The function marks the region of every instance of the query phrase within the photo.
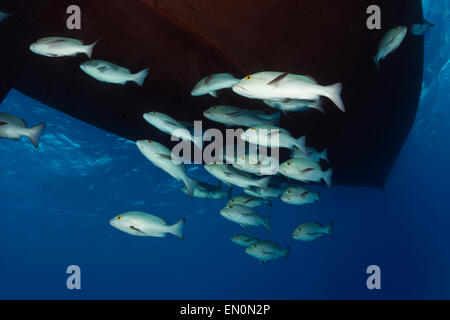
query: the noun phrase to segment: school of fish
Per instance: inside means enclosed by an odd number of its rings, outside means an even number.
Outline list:
[[[208,95],[217,98],[220,90],[231,89],[235,94],[258,101],[276,110],[274,113],[219,104],[207,108],[202,114],[205,118],[217,123],[243,130],[239,138],[253,146],[256,151],[264,149],[283,148],[289,149],[291,158],[280,164],[278,158],[247,151],[239,157],[231,156],[223,148],[221,156],[212,162],[204,164],[204,169],[219,181],[216,185],[196,180],[188,175],[182,159],[161,143],[145,137],[135,143],[137,148],[148,161],[184,185],[180,190],[191,197],[224,201],[225,205],[219,212],[223,218],[246,229],[261,227],[271,233],[271,216],[258,213],[258,208],[267,207],[272,208],[274,199],[278,199],[287,204],[299,206],[310,205],[320,201],[320,194],[306,187],[311,183],[324,183],[331,188],[333,173],[326,148],[319,150],[307,145],[307,136],[294,137],[286,130],[280,127],[280,117],[289,113],[307,111],[325,113],[323,106],[325,97],[342,112],[347,111],[341,95],[343,87],[341,83],[321,84],[311,76],[275,71],[262,71],[239,78],[228,73],[208,74],[196,84],[191,92],[192,96]],[[150,69],[145,68],[135,73],[112,62],[92,58],[94,49],[99,40],[86,44],[80,40],[55,36],[40,38],[29,46],[29,50],[38,55],[51,58],[72,57],[82,54],[90,59],[80,64],[80,69],[95,80],[108,83],[123,85],[130,81],[142,87]],[[145,212],[132,211],[119,214],[109,221],[111,226],[127,234],[142,237],[165,237],[170,234],[184,240],[185,217],[170,226],[163,218]],[[284,248],[270,240],[261,240],[248,234],[235,234],[230,241],[244,248],[245,253],[263,263],[288,257],[290,246]],[[192,132],[189,125],[164,113],[150,110],[142,116],[149,125],[161,131],[203,149],[203,139]],[[37,149],[46,126],[45,122],[29,128],[23,119],[0,111],[0,137],[17,141],[26,136]],[[381,62],[398,49],[407,36],[408,26],[398,26],[389,30],[381,40],[373,59],[379,70]],[[333,221],[326,226],[316,222],[303,222],[293,230],[291,237],[295,240],[311,242],[325,236],[332,237]],[[413,36],[422,36],[434,25],[425,20],[420,24],[415,24],[408,28]],[[8,18],[11,14],[0,12],[0,22]],[[233,196],[233,189],[239,188],[243,191]],[[229,189],[223,189],[222,184],[228,185]]]

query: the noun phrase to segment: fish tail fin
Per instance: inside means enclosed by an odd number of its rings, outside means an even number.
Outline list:
[[[228,199],[231,199],[232,197],[232,190],[234,189],[231,188],[226,191]]]
[[[327,152],[327,148],[325,148],[321,153],[320,155],[320,159],[322,159],[328,162],[329,162]]]
[[[332,222],[326,227],[325,228],[325,232],[331,237],[333,237],[332,228],[333,228],[334,222]]]
[[[95,42],[90,45],[88,45],[86,46],[86,50],[85,52],[87,56],[88,56],[90,60],[91,59],[93,50],[95,46],[101,39],[100,37],[99,39],[95,41]]]
[[[316,109],[323,113],[325,113],[325,111],[323,107],[323,103],[322,99],[320,99],[318,101],[317,100]]]
[[[376,57],[378,56],[373,56],[372,59],[376,65],[377,68],[380,72],[380,68],[379,59]]]
[[[145,80],[148,75],[149,69],[147,68],[135,74],[134,75],[134,79],[133,81],[140,86],[142,86]]]
[[[263,178],[257,181],[258,187],[263,188],[261,189],[266,189],[268,186],[270,182],[271,178],[272,177],[265,177],[267,178]]]
[[[192,197],[194,193],[195,188],[199,182],[197,180],[187,177],[187,178],[184,182],[189,196]]]
[[[306,154],[308,154],[308,153],[306,149],[306,136],[299,137],[301,138],[296,139],[296,144],[295,146],[300,149],[300,150]]]
[[[42,123],[28,130],[28,135],[27,135],[32,143],[37,149],[38,147],[40,138],[43,133],[45,129],[46,124],[44,123]]]
[[[326,87],[327,92],[327,96],[341,111],[345,112],[345,107],[341,97],[342,85],[342,83],[337,83]]]
[[[182,218],[175,224],[170,228],[170,233],[174,235],[182,240],[184,240],[184,232],[185,218]]]
[[[271,216],[267,216],[263,218],[263,223],[265,228],[270,232],[272,232],[271,226],[270,224]]]
[[[288,259],[288,256],[290,251],[290,247],[289,246],[287,247],[286,248],[282,250],[282,256],[286,259]]]
[[[435,25],[427,20],[425,18],[424,20],[424,24],[426,24],[430,26],[431,27],[435,27]]]
[[[319,202],[320,202],[320,193],[317,193],[315,196],[315,200]]]
[[[330,169],[324,172],[323,171],[323,175],[322,178],[328,187],[331,187],[332,184],[331,183],[333,171],[330,167]]]

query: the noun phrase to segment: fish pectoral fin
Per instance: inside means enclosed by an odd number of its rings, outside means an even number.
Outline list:
[[[130,226],[130,230],[131,229],[137,232],[145,235],[145,233],[139,229],[133,226]]]
[[[241,224],[240,223],[241,227],[248,229],[249,227],[249,225],[245,224]]]
[[[286,77],[289,73],[285,72],[287,73],[284,73],[278,76],[266,84],[269,85],[274,85],[278,83]]]
[[[213,76],[214,75],[210,75],[206,78],[205,83],[207,86],[210,82]]]
[[[230,177],[234,174],[230,172],[224,172],[225,176]]]
[[[106,72],[108,69],[108,67],[104,66],[99,66],[101,67],[97,67],[97,70],[102,73]]]
[[[231,112],[226,114],[231,117],[236,117],[242,115],[242,112],[238,111],[236,112]]]
[[[308,168],[301,170],[301,174],[305,174],[311,171],[313,171],[316,169],[312,168]]]
[[[166,120],[165,119],[164,123],[171,126],[178,127],[177,124],[174,123],[170,121]]]
[[[171,156],[163,154],[158,154],[158,155],[160,158],[168,160],[172,160]]]
[[[209,93],[210,95],[216,98],[218,97],[217,93],[214,91],[213,91]]]
[[[48,45],[51,47],[52,47],[58,44],[59,43],[65,42],[65,40],[54,40],[49,42],[48,41]]]

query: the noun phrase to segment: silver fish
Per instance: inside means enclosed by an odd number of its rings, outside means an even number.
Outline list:
[[[253,209],[242,205],[228,205],[220,210],[220,214],[226,219],[233,222],[240,224],[243,228],[248,228],[252,226],[256,227],[259,226],[264,226],[271,233],[270,220],[270,216],[262,217]]]
[[[230,88],[240,80],[228,73],[220,73],[218,74],[213,74],[206,77],[199,81],[195,86],[191,92],[191,96],[199,96],[208,94],[214,97],[217,97],[217,91],[227,88]]]
[[[22,136],[28,137],[32,143],[36,148],[38,147],[40,138],[44,131],[46,125],[43,123],[31,128],[27,128],[26,123],[22,120],[12,115],[5,113],[0,113],[0,138],[6,138],[14,140],[19,141]]]
[[[407,34],[407,27],[402,26],[398,26],[398,27],[391,29],[382,39],[378,47],[378,52],[373,58],[374,61],[378,69],[380,69],[380,61],[386,58],[390,54],[396,50],[401,44],[405,38]]]
[[[327,226],[325,227],[318,223],[305,223],[298,226],[294,231],[292,235],[293,239],[298,240],[311,242],[316,239],[320,238],[327,234],[332,236],[332,232],[333,222],[332,222]]]
[[[135,236],[159,237],[161,238],[166,237],[166,234],[169,233],[174,235],[181,239],[184,239],[183,230],[185,222],[185,218],[183,218],[173,225],[168,225],[164,219],[147,213],[141,212],[134,211],[130,212],[126,212],[119,215],[110,220],[110,225],[119,230]]]
[[[269,241],[258,241],[245,249],[245,252],[251,256],[254,257],[260,261],[260,263],[265,263],[270,261],[279,259],[283,257],[283,258],[287,259],[290,250],[290,246],[284,249],[281,249],[280,245],[276,243]]]
[[[258,241],[259,241],[259,239],[243,234],[239,234],[234,236],[230,239],[231,241],[232,242],[241,246],[247,247],[253,244]]]

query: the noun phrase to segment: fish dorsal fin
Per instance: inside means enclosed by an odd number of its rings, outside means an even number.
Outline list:
[[[269,85],[273,85],[278,83],[282,80],[287,76],[288,76],[289,73],[286,72],[278,76],[266,84]]]
[[[209,85],[209,82],[210,84],[212,77],[213,79],[213,75],[210,75],[206,77],[205,81],[205,85]]]
[[[172,121],[166,120],[164,120],[164,123],[171,126],[178,127],[178,125]]]
[[[305,79],[313,83],[317,83],[317,82],[313,77],[309,76],[305,75],[307,76],[303,76]]]

